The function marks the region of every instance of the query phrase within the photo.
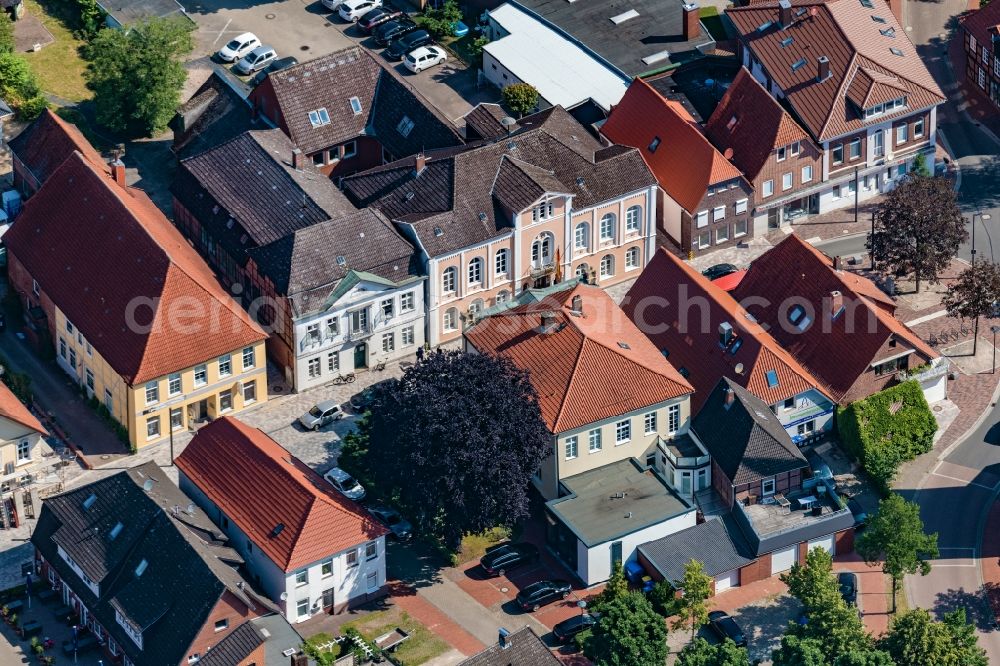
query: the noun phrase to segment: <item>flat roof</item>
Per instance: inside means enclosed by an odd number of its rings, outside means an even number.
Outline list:
[[[715,42],[702,23],[699,36],[692,40],[683,40],[683,0],[584,0],[578,1],[556,0],[517,0],[511,4],[522,6],[555,26],[599,55],[627,76],[632,77],[700,57],[699,47],[704,50],[714,47]]]
[[[491,18],[509,34],[487,44],[483,49],[519,79],[534,86],[542,97],[551,104],[569,108],[591,99],[607,112],[625,95],[629,82],[628,76],[614,70],[572,41],[546,25],[524,9],[506,2],[490,13]]]
[[[547,502],[547,507],[557,517],[589,547],[613,540],[694,510],[692,506],[672,490],[656,473],[632,458],[613,463],[563,479],[560,483],[572,494]]]

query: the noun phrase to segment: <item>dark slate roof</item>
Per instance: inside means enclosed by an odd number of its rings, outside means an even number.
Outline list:
[[[507,647],[503,648],[497,643],[460,663],[459,666],[557,666],[561,663],[544,644],[531,627],[527,626],[510,634],[506,638]]]
[[[691,426],[719,467],[734,485],[749,483],[784,472],[807,467],[808,462],[767,405],[734,381],[724,378],[717,384],[692,422]],[[731,405],[725,405],[727,389],[733,391],[734,399]]]
[[[362,209],[336,220],[332,220],[298,230],[272,243],[249,251],[260,272],[272,280],[278,293],[290,297],[299,315],[319,309],[340,282],[351,272],[365,272],[396,284],[418,279],[422,274],[421,263],[414,247],[402,237],[389,221],[375,209]]]
[[[630,148],[605,147],[560,106],[518,121],[518,130],[507,139],[461,148],[427,153],[425,167],[418,174],[412,157],[345,178],[342,183],[346,195],[359,207],[374,206],[395,222],[412,225],[420,243],[433,258],[507,233],[512,215],[547,190],[573,194],[575,208],[586,208],[657,184],[638,151]]]
[[[32,543],[86,604],[136,666],[158,666],[164,663],[179,663],[220,597],[227,590],[256,610],[276,611],[273,605],[255,596],[233,568],[243,562],[226,544],[224,536],[164,474],[155,463],[146,463],[45,500]],[[115,619],[117,610],[143,629],[143,650],[139,649]],[[60,546],[99,588],[101,598],[97,599],[57,551]],[[109,535],[119,521],[123,527],[113,539]],[[141,562],[146,562],[145,569],[136,575]]]
[[[706,575],[714,577],[749,564],[756,558],[730,513],[721,517],[715,518],[656,540],[639,545],[638,550],[646,559],[666,580],[673,582],[683,579],[685,564],[691,560],[702,562]]]
[[[269,75],[255,90],[254,96],[264,95],[272,89],[279,108],[262,110],[286,130],[294,144],[309,154],[366,135],[374,135],[391,155],[402,157],[426,150],[460,145],[462,140],[456,128],[418,93],[400,79],[395,70],[382,62],[380,58],[356,45]],[[318,127],[312,126],[308,113],[321,108],[327,109],[331,122]],[[405,133],[399,129],[405,117],[414,123]],[[356,97],[362,109],[356,114],[350,102]]]
[[[257,626],[250,622],[244,622],[234,629],[221,641],[213,646],[198,662],[202,666],[238,666],[258,648],[265,640]]]
[[[480,103],[464,116],[466,124],[465,129],[467,140],[484,139],[498,139],[518,129],[516,124],[508,128],[501,123],[502,119],[509,116],[500,105],[493,103]]]
[[[164,18],[174,16],[186,17],[183,6],[175,0],[98,0],[97,4],[104,11],[112,16],[120,25],[125,26],[156,18]]]
[[[234,258],[242,259],[248,249],[274,242],[299,230],[326,220],[342,218],[356,211],[331,181],[308,162],[301,171],[292,167],[293,145],[279,129],[249,130],[216,147],[182,161],[172,190],[180,203],[201,222]]]
[[[169,124],[174,131],[174,140],[172,148],[180,160],[203,152],[228,141],[255,126],[252,116],[252,109],[246,98],[250,89],[227,70],[213,63],[213,73],[185,103],[178,108],[175,116]]]
[[[303,643],[302,638],[297,632],[280,613],[272,613],[249,621],[256,626],[265,637],[265,654],[264,665],[269,666],[284,666],[289,663],[289,658],[284,652],[289,649],[298,648]],[[316,662],[309,658],[307,666],[316,666]]]
[[[634,0],[628,3],[621,3],[614,0],[595,0],[595,2],[575,3],[564,0],[509,0],[513,4],[524,8],[568,35],[630,77],[649,72],[699,56],[698,48],[707,50],[714,47],[714,40],[703,26],[697,39],[685,41],[682,34],[683,17],[681,1],[665,2],[658,0]],[[616,25],[610,19],[633,8],[639,15]],[[671,58],[647,63],[642,59],[666,51],[671,54]]]

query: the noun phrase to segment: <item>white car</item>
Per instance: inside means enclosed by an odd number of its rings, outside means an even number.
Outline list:
[[[346,497],[353,500],[358,501],[362,500],[365,496],[366,492],[364,488],[356,479],[339,467],[335,467],[324,473],[324,479],[328,481],[335,489]]]
[[[260,70],[265,67],[277,58],[276,50],[269,46],[258,46],[243,57],[235,66],[235,70],[240,74],[248,75]]]
[[[382,0],[344,0],[339,6],[339,14],[340,18],[347,22],[356,22],[365,14],[372,9],[382,6]]]
[[[260,41],[253,33],[247,32],[236,37],[227,43],[223,48],[218,51],[217,55],[220,60],[224,62],[234,62],[239,60],[251,51],[261,45]]]
[[[330,11],[335,12],[338,10],[343,0],[321,0],[321,4]]]
[[[406,68],[415,73],[419,72],[447,61],[447,55],[445,50],[441,47],[434,45],[429,45],[416,48],[405,56],[403,62]]]

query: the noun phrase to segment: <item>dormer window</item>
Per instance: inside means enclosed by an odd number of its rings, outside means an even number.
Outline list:
[[[552,218],[554,214],[554,205],[550,202],[543,202],[532,208],[532,222],[538,222]]]
[[[414,121],[409,118],[408,116],[404,115],[396,126],[396,130],[404,137],[408,137],[415,125]]]
[[[879,116],[888,113],[892,113],[898,109],[905,108],[907,104],[907,98],[904,96],[864,109],[864,115],[865,119]]]

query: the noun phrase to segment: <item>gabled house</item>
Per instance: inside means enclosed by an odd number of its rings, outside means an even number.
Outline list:
[[[647,82],[637,77],[601,128],[602,134],[615,143],[631,146],[637,150],[658,181],[657,214],[658,225],[690,257],[722,247],[731,247],[750,239],[754,232],[750,219],[753,196],[751,185],[736,166],[728,161],[707,139],[698,123],[680,103],[665,98]]]
[[[546,645],[530,626],[527,625],[517,631],[511,632],[503,628],[499,629],[499,639],[496,643],[487,647],[482,651],[460,662],[459,666],[557,666],[561,663],[553,654]]]
[[[422,154],[342,179],[344,191],[356,206],[378,208],[419,250],[427,280],[427,339],[432,346],[461,343],[462,327],[473,323],[480,311],[504,302],[525,289],[552,285],[574,276],[605,288],[636,276],[655,248],[655,181],[635,149],[603,145],[560,106],[519,120],[508,136],[472,146]]]
[[[250,93],[249,100],[254,111],[284,132],[305,157],[326,174],[346,175],[424,151],[462,145],[462,139],[456,128],[379,57],[359,46],[352,46],[269,75]]]
[[[101,402],[126,431],[133,449],[164,441],[176,430],[267,400],[264,331],[222,290],[211,270],[142,191],[125,186],[123,167],[114,166],[114,177],[76,151],[49,176],[40,190],[28,201],[16,224],[3,236],[8,250],[8,273],[11,286],[24,307],[26,328],[31,339],[54,350],[57,365],[89,396]]]
[[[468,351],[502,355],[527,372],[538,395],[542,417],[552,437],[552,450],[532,480],[547,502],[548,543],[586,585],[608,579],[613,561],[631,561],[637,544],[694,523],[694,511],[689,502],[695,491],[708,487],[710,480],[708,455],[688,429],[691,386],[628,319],[610,297],[597,287],[581,284],[548,293],[537,302],[520,305],[483,318],[464,333]]]
[[[247,99],[250,89],[232,73],[217,66],[206,81],[177,110],[169,125],[173,132],[172,152],[180,159],[187,158],[220,145],[251,129],[263,129],[267,126],[262,120],[253,118],[252,109]]]
[[[182,494],[155,463],[149,462],[46,499],[31,539],[41,563],[40,578],[59,592],[62,602],[74,610],[81,639],[92,633],[109,663],[121,663],[127,666],[188,666],[222,645],[231,659],[227,664],[264,664],[264,645],[271,639],[250,622],[275,617],[275,607],[252,588],[235,570],[243,561],[209,519]]]
[[[107,173],[111,172],[109,164],[89,142],[75,125],[66,122],[50,109],[45,109],[39,117],[7,143],[12,157],[13,175],[13,185],[26,199],[35,193],[60,165],[76,151],[97,167]]]
[[[0,476],[0,527],[19,525],[25,518],[28,510],[25,504],[31,502],[27,493],[17,491],[24,480],[29,478],[43,467],[44,456],[51,455],[51,449],[43,438],[49,434],[38,419],[13,393],[5,384],[0,383],[0,465],[2,469]]]
[[[1000,5],[987,4],[959,19],[963,36],[966,70],[965,75],[970,85],[981,91],[994,104],[1000,108]]]
[[[781,220],[790,221],[809,213],[818,213],[820,196],[812,190],[819,179],[822,167],[822,151],[777,100],[771,96],[746,68],[741,68],[705,126],[705,132],[710,141],[732,161],[752,184],[757,195],[751,212],[754,234],[762,235],[779,226]],[[778,207],[767,207],[765,200],[777,193],[787,202]],[[797,191],[805,194],[800,198],[791,198]]]
[[[696,389],[691,401],[693,414],[697,414],[720,378],[729,378],[744,387],[770,407],[795,443],[821,436],[832,429],[834,405],[828,387],[780,345],[755,317],[727,292],[708,280],[686,263],[661,248],[629,291],[622,306],[626,314],[690,383]]]
[[[831,398],[842,405],[864,398],[895,383],[905,376],[919,380],[929,403],[946,398],[948,362],[895,316],[896,303],[866,277],[843,270],[841,265],[795,235],[791,235],[776,246],[756,259],[732,295],[747,305],[748,312],[768,327],[775,339],[802,365],[823,382]]]
[[[301,622],[321,612],[333,612],[377,598],[385,593],[385,530],[356,503],[339,494],[334,487],[263,432],[230,418],[222,418],[201,429],[177,460],[180,486],[230,538],[257,586],[280,607],[290,623]]]
[[[779,0],[726,9],[726,14],[739,34],[739,56],[743,64],[771,96],[780,102],[822,151],[819,169],[813,173],[813,187],[796,187],[802,174],[785,167],[771,189],[757,190],[756,217],[768,212],[770,225],[788,225],[792,219],[854,205],[856,199],[865,199],[888,191],[912,169],[916,155],[923,155],[928,169],[934,170],[937,122],[936,109],[946,99],[898,21],[885,3],[866,0]]]

